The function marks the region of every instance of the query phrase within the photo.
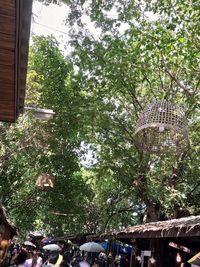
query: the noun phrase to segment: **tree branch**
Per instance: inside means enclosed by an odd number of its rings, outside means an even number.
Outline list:
[[[177,83],[180,88],[182,88],[187,95],[188,96],[190,97],[194,95],[195,91],[193,89],[193,93],[189,92],[189,89],[180,82],[175,75],[170,72],[170,71],[165,68],[165,72],[169,75],[171,79]]]

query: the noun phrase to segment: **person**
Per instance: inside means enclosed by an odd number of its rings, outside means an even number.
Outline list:
[[[52,267],[52,266],[56,267],[60,267],[61,264],[63,260],[63,256],[61,254],[60,255],[58,251],[52,251],[49,255],[48,262],[47,260],[47,265],[44,266],[47,267]]]
[[[72,267],[70,254],[67,252],[65,252],[63,258],[63,260],[60,266],[63,267]]]
[[[107,264],[107,257],[106,253],[102,252],[99,254],[99,266],[102,267],[106,267],[107,266],[106,262]]]
[[[93,258],[93,265],[92,263],[91,267],[99,267],[100,265],[100,263],[98,259],[97,258]]]
[[[59,255],[59,253],[50,253],[48,260],[48,262],[46,266],[44,267],[53,267],[56,263],[58,259]]]
[[[127,255],[121,255],[120,263],[120,267],[128,267],[129,265],[129,259]]]
[[[88,261],[85,261],[87,260],[83,258],[79,258],[76,263],[75,266],[76,267],[90,267],[90,263],[89,265]]]
[[[29,250],[28,253],[28,257],[25,262],[24,265],[24,267],[40,267],[42,263],[42,260],[39,256],[38,258],[38,254],[34,251]]]
[[[21,251],[20,251],[16,259],[16,266],[19,267],[25,267],[24,264],[27,258],[27,253],[23,250]]]
[[[114,266],[116,267],[120,267],[120,265],[121,255],[116,255],[114,261]]]

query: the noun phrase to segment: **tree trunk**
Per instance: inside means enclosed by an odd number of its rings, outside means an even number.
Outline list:
[[[160,220],[160,205],[158,203],[154,203],[153,201],[146,200],[145,205],[146,203],[146,208],[143,218],[143,223],[146,223],[158,221]]]

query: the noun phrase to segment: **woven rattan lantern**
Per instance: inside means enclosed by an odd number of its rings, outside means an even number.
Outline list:
[[[164,100],[159,101],[154,101],[146,108],[143,111],[140,115],[138,121],[136,125],[135,135],[135,139],[136,143],[140,149],[148,153],[159,154],[165,154],[170,153],[177,154],[181,153],[187,149],[189,144],[188,140],[187,123],[184,111],[179,107],[171,103]]]
[[[36,181],[36,186],[38,189],[47,190],[53,188],[54,186],[52,179],[52,178],[49,174],[45,173],[40,175],[39,175]]]

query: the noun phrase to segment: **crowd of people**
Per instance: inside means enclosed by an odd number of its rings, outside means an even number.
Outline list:
[[[129,267],[129,257],[126,255],[116,255],[104,253],[103,252],[99,253],[87,253],[77,250],[79,249],[72,250],[74,249],[67,249],[63,246],[60,250],[45,250],[41,247],[28,246],[24,244],[15,244],[13,243],[10,247],[7,254],[7,262],[6,266],[11,267]]]

